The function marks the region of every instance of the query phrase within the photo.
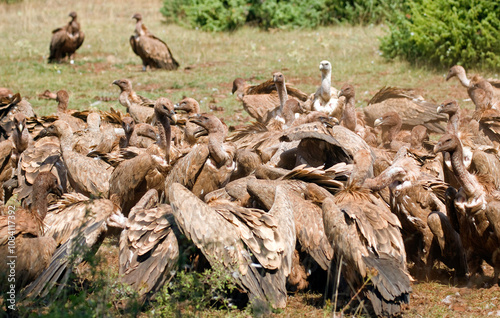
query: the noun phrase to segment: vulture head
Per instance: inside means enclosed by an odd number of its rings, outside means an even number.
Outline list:
[[[375,127],[380,126],[392,127],[394,126],[401,125],[402,122],[400,116],[396,113],[398,112],[388,112],[378,118],[374,121],[374,125]]]
[[[455,76],[459,77],[461,76],[465,77],[466,75],[465,69],[461,66],[460,65],[456,65],[452,67],[451,67],[446,77],[446,81]]]
[[[131,91],[132,89],[132,84],[130,80],[126,79],[120,79],[112,82],[112,84],[117,85],[120,89],[122,91]]]
[[[48,171],[43,171],[38,174],[35,179],[33,183],[33,202],[43,201],[50,192],[58,197],[61,197],[64,193],[63,189],[55,175]],[[42,221],[45,217],[46,209],[33,209],[40,215],[37,215]]]
[[[193,115],[199,113],[200,113],[200,108],[199,104],[195,99],[187,97],[183,99],[178,103],[174,105],[174,109],[176,110],[180,110],[184,111],[189,115]]]
[[[241,99],[243,94],[243,91],[246,85],[246,81],[242,78],[236,78],[233,82],[232,94],[235,94],[235,92],[238,92],[237,97]]]
[[[14,116],[13,121],[14,125],[14,129],[16,129],[19,135],[21,134],[26,126],[26,118],[24,114],[22,113],[16,113]]]
[[[208,134],[221,134],[225,135],[226,131],[224,125],[220,120],[220,119],[213,115],[204,113],[203,114],[199,114],[190,117],[190,121],[196,124],[208,132]]]
[[[458,102],[455,100],[448,100],[439,105],[437,109],[437,113],[442,113],[446,114],[451,115],[455,114],[458,110],[459,109]]]
[[[356,97],[355,96],[355,91],[353,86],[349,84],[344,84],[339,92],[338,97],[344,96],[347,99]]]
[[[273,74],[273,81],[278,88],[278,84],[279,85],[282,87],[284,87],[285,83],[285,79],[283,74],[280,72],[276,72],[274,73]]]
[[[426,127],[422,125],[418,125],[414,127],[413,126],[411,133],[411,149],[421,149],[424,141],[429,139],[429,138]]]
[[[130,136],[132,133],[135,127],[135,122],[133,118],[129,116],[126,116],[122,118],[122,127],[124,130],[126,136]]]
[[[163,97],[161,97],[156,100],[154,107],[155,116],[161,121],[161,118],[170,118],[175,124],[177,121],[177,116],[174,110],[174,106],[172,102],[167,98]]]
[[[331,63],[329,61],[325,60],[324,60],[320,62],[319,69],[322,73],[326,73],[331,72]]]
[[[458,137],[453,134],[446,134],[441,137],[436,145],[435,144],[434,151],[435,153],[442,152],[451,152],[455,151],[460,143]]]
[[[48,136],[56,136],[60,138],[61,136],[66,135],[71,135],[73,134],[72,130],[70,126],[66,121],[62,120],[56,120],[54,123],[44,129],[34,138],[35,140]]]
[[[56,101],[59,102],[60,104],[64,104],[67,105],[69,101],[69,95],[67,91],[65,90],[60,90],[57,92]]]
[[[77,13],[74,11],[73,11],[69,13],[69,18],[70,16],[73,20],[77,18]]]
[[[142,15],[139,13],[135,13],[132,17],[132,19],[135,19],[137,21],[141,21],[142,19]]]

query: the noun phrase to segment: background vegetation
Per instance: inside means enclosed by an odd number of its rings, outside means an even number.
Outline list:
[[[243,77],[253,83],[259,83],[270,78],[273,71],[283,71],[286,80],[305,92],[313,93],[319,85],[321,76],[318,67],[321,60],[330,60],[333,68],[333,86],[338,88],[348,81],[356,88],[357,108],[365,106],[368,100],[383,86],[411,87],[419,90],[426,99],[438,103],[450,98],[457,98],[463,108],[471,105],[466,92],[457,81],[445,82],[444,77],[448,70],[418,66],[401,60],[389,61],[382,56],[378,39],[386,34],[387,30],[383,25],[350,25],[321,26],[316,29],[274,29],[270,31],[244,26],[232,32],[212,33],[165,23],[165,18],[160,12],[163,2],[159,0],[94,0],[71,2],[60,0],[26,0],[13,4],[0,3],[0,36],[4,42],[0,49],[0,87],[7,87],[19,93],[32,104],[37,114],[46,115],[55,112],[57,102],[37,97],[47,89],[54,91],[65,88],[70,94],[70,109],[98,108],[107,110],[111,107],[124,111],[117,99],[119,91],[112,81],[121,78],[130,78],[139,94],[155,99],[163,95],[177,103],[184,95],[200,100],[202,111],[214,113],[231,125],[246,124],[250,119],[231,93],[232,81],[237,77]],[[124,300],[133,301],[135,296],[129,289],[116,283],[118,270],[118,244],[116,238],[105,241],[98,252],[97,265],[81,269],[77,272],[76,283],[64,299],[50,304],[34,304],[23,312],[32,317],[66,317],[70,315],[83,317],[104,312],[106,317],[121,317],[124,313],[121,305]],[[487,286],[487,282],[470,287],[456,286],[446,276],[440,279],[414,282],[410,306],[405,312],[405,317],[476,317],[496,314],[500,292],[500,288]],[[217,269],[206,273],[182,273],[161,292],[160,297],[145,308],[131,307],[127,313],[141,317],[171,317],[180,313],[185,317],[248,317],[250,312],[231,308],[211,309],[206,300],[214,285],[211,278],[216,278],[219,283],[231,283]],[[167,42],[181,66],[176,72],[155,71],[141,72],[141,61],[131,50],[128,40],[134,29],[134,20],[130,18],[137,12],[142,13],[146,25],[154,34]],[[47,64],[51,31],[69,21],[68,13],[73,10],[77,12],[86,37],[85,42],[76,55],[75,64]],[[331,307],[321,294],[300,293],[289,297],[288,307],[284,311],[272,313],[272,317],[323,317],[331,315]],[[480,71],[485,77],[496,77],[494,70]],[[196,297],[188,295],[192,291],[199,291]],[[222,111],[211,110],[214,106],[221,107]],[[467,70],[472,73],[480,70],[472,68]],[[451,302],[442,302],[449,295]]]
[[[398,0],[317,0],[311,1],[291,0],[287,1],[277,0],[164,0],[161,11],[168,20],[187,26],[207,31],[232,31],[246,24],[254,25],[266,30],[277,28],[281,29],[314,28],[342,23],[351,25],[387,23],[390,31],[384,36],[380,47],[386,58],[398,57],[413,63],[426,64],[435,67],[449,67],[455,64],[461,64],[467,67],[476,66],[483,68],[500,68],[500,43],[497,39],[500,35],[500,3],[495,0],[412,0],[408,1]]]

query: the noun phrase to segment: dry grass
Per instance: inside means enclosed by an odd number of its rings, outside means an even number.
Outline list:
[[[385,33],[384,26],[354,27],[345,26],[288,32],[267,32],[246,28],[233,33],[211,34],[165,24],[159,10],[162,1],[130,0],[88,1],[38,0],[26,0],[21,3],[12,5],[0,4],[0,35],[3,44],[0,48],[0,86],[8,87],[30,100],[38,114],[45,115],[55,111],[55,102],[36,98],[45,90],[67,89],[71,94],[70,107],[78,110],[93,107],[107,109],[111,106],[122,109],[117,101],[101,102],[96,97],[118,97],[118,88],[111,85],[112,81],[119,78],[130,78],[138,92],[153,99],[163,95],[175,101],[186,95],[201,101],[202,109],[207,112],[211,103],[225,108],[219,115],[232,124],[250,119],[231,94],[232,80],[237,77],[243,77],[255,83],[268,79],[273,71],[281,70],[289,81],[305,92],[314,92],[321,78],[318,68],[320,60],[330,59],[334,72],[332,85],[339,87],[346,82],[354,84],[357,92],[358,106],[362,107],[383,85],[419,88],[423,96],[437,103],[450,98],[464,99],[468,96],[456,81],[444,82],[445,71],[411,66],[403,62],[387,62],[379,55],[377,38]],[[412,304],[404,315],[410,317],[469,317],[489,314],[498,315],[494,306],[500,303],[499,286],[486,288],[482,284],[471,287],[454,287],[445,281],[435,282],[415,282]],[[132,53],[128,41],[135,25],[131,17],[136,12],[141,12],[149,29],[168,43],[174,55],[181,64],[181,69],[174,72],[141,72],[140,59]],[[75,64],[46,64],[52,30],[68,22],[68,13],[73,10],[77,11],[86,39],[76,58]],[[330,313],[316,303],[318,296],[305,294],[291,297],[288,308],[284,312],[273,314],[274,317],[329,317]],[[442,303],[447,295],[452,295],[451,304]],[[106,253],[111,255],[117,248],[108,246]],[[484,74],[488,77],[496,74]]]

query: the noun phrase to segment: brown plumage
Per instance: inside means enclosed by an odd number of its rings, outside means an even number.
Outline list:
[[[193,116],[201,112],[199,104],[194,98],[186,97],[174,105],[175,111],[182,111],[186,113],[187,117]],[[196,134],[199,130],[199,126],[192,122],[187,121],[183,129],[183,137],[179,144],[184,145],[187,141],[187,145],[191,146],[203,138],[197,138]]]
[[[127,225],[120,235],[120,273],[122,281],[132,286],[139,294],[144,299],[159,290],[167,279],[171,277],[172,271],[178,267],[179,248],[177,240],[178,231],[170,205],[158,205],[158,192],[151,188],[131,210],[128,218]]]
[[[156,142],[158,133],[153,126],[149,124],[143,123],[136,124],[133,118],[128,116],[124,116],[122,120],[122,128],[124,129],[125,135],[120,142],[120,147],[123,148],[131,146],[141,148],[146,148]]]
[[[7,181],[12,178],[15,170],[15,166],[17,163],[13,157],[14,145],[11,140],[5,140],[0,143],[0,201],[3,204],[5,198],[4,193],[3,184]]]
[[[231,175],[235,168],[234,159],[236,148],[230,143],[225,143],[225,139],[227,135],[227,128],[216,116],[209,114],[198,114],[189,120],[208,132],[208,145],[195,145],[188,154],[179,161],[173,168],[170,174],[166,177],[165,192],[168,192],[168,188],[175,182],[180,183],[193,191],[195,195],[203,199],[206,194],[223,186],[229,182]]]
[[[352,292],[356,293],[366,280],[370,280],[361,292],[370,302],[376,315],[398,315],[401,311],[401,305],[409,302],[409,294],[411,290],[410,282],[405,263],[406,256],[403,242],[400,232],[400,224],[396,216],[392,214],[383,201],[361,185],[367,176],[372,164],[371,152],[360,150],[355,155],[355,166],[345,189],[334,196],[322,194],[322,202],[323,218],[326,234],[332,245],[338,262],[343,261],[342,273],[352,288]]]
[[[81,30],[79,22],[77,20],[77,15],[74,11],[69,14],[71,21],[66,25],[60,28],[53,30],[52,33],[53,33],[50,45],[50,55],[47,62],[51,63],[55,62],[60,63],[67,56],[73,64],[74,55],[76,51],[82,44],[84,40],[85,36],[84,32]]]
[[[397,112],[400,116],[402,120],[402,129],[411,130],[413,126],[419,125],[423,125],[431,132],[440,133],[444,133],[444,128],[441,123],[446,120],[446,116],[436,113],[436,105],[425,100],[412,89],[406,89],[390,87],[384,87],[368,102],[368,106],[362,108],[368,125],[372,125],[375,120],[388,112]]]
[[[121,207],[124,214],[128,215],[129,211],[148,190],[153,188],[163,193],[165,178],[171,168],[170,160],[174,162],[178,159],[178,154],[173,147],[170,146],[171,133],[170,128],[170,119],[175,115],[172,102],[166,98],[160,98],[156,101],[154,109],[159,133],[158,142],[151,145],[137,156],[131,159],[122,161],[114,170],[111,175],[110,184],[110,197]]]
[[[446,215],[445,194],[448,185],[441,180],[424,172],[419,163],[410,153],[403,148],[398,154],[391,166],[374,179],[365,181],[364,185],[373,188],[372,183],[376,183],[376,188],[379,189],[388,184],[391,194],[390,205],[393,213],[397,216],[401,223],[406,252],[408,257],[408,261],[415,263],[417,271],[425,265],[425,274],[432,269],[434,260],[441,260],[449,267],[455,269],[456,275],[464,277],[468,271],[465,255],[460,237],[454,229]],[[452,250],[445,250],[451,246]]]
[[[245,209],[229,203],[219,202],[212,206],[208,205],[200,200],[190,191],[181,185],[175,183],[169,188],[172,208],[177,224],[183,232],[201,251],[213,267],[222,267],[233,275],[241,286],[248,292],[250,301],[258,301],[269,302],[274,308],[284,308],[286,304],[286,278],[289,274],[295,241],[294,227],[290,227],[291,219],[291,213],[287,203],[285,194],[277,194],[276,205],[281,205],[280,209],[273,209],[268,213],[261,210],[251,209]]]
[[[14,116],[18,113],[21,113],[27,118],[36,116],[30,103],[20,97],[22,96],[18,93],[13,95],[9,95],[0,99],[0,141],[8,139],[12,133]]]
[[[135,34],[130,37],[130,42],[133,52],[142,59],[143,67],[143,71],[145,71],[147,67],[160,69],[175,70],[179,67],[179,63],[174,58],[169,48],[166,43],[149,32],[149,31],[143,23],[141,14],[137,13],[131,18],[136,20]]]
[[[109,189],[109,182],[112,171],[111,166],[101,160],[96,160],[74,151],[73,149],[74,141],[73,132],[69,124],[66,121],[58,120],[39,134],[42,136],[57,136],[60,141],[60,147],[65,166],[67,170],[69,182],[75,191],[85,194],[100,197],[107,197]]]
[[[84,121],[71,115],[74,111],[68,109],[69,99],[69,93],[65,90],[60,90],[57,92],[57,96],[56,100],[58,103],[56,115],[59,119],[67,122],[70,126],[73,132],[75,132],[86,128],[86,125]]]
[[[35,180],[34,187],[34,203],[29,210],[24,209],[13,206],[6,206],[5,215],[0,216],[0,257],[4,260],[0,265],[0,286],[6,290],[9,285],[6,281],[13,282],[10,278],[15,277],[15,284],[17,291],[35,279],[48,265],[57,245],[52,236],[44,236],[44,219],[47,213],[47,209],[48,201],[47,196],[50,192],[60,195],[62,194],[56,178],[49,172],[44,172],[39,174]],[[15,246],[9,244],[8,237],[15,237]],[[12,267],[8,265],[9,260],[14,260],[16,266]],[[8,256],[15,255],[15,259]],[[14,249],[14,253],[8,252]],[[10,273],[15,273],[11,276],[8,276]]]
[[[448,152],[451,156],[451,162],[453,169],[461,187],[455,197],[454,204],[457,212],[461,238],[467,254],[467,259],[470,264],[480,264],[481,259],[489,263],[494,269],[494,280],[498,282],[498,277],[500,273],[500,220],[498,216],[500,212],[499,196],[492,182],[486,177],[477,176],[470,173],[466,170],[463,160],[463,151],[461,143],[455,135],[451,134],[446,134],[441,137],[434,149],[435,152]],[[473,265],[471,269],[473,273],[477,271],[477,267]]]
[[[30,297],[45,297],[56,284],[60,285],[55,293],[55,298],[61,292],[75,266],[79,265],[87,257],[95,253],[104,239],[110,227],[121,228],[125,227],[126,220],[123,216],[118,206],[106,199],[91,199],[79,193],[67,193],[62,198],[49,208],[49,212],[46,217],[44,223],[46,235],[53,237],[58,247],[54,253],[49,265],[38,277],[35,281],[24,290],[23,295]]]
[[[397,112],[392,111],[383,114],[380,118],[377,118],[374,122],[374,126],[376,127],[380,126],[382,129],[382,146],[397,151],[401,146],[409,144],[411,140],[410,137],[410,131],[402,130],[402,121],[401,116],[399,116]]]
[[[477,109],[483,107],[480,105],[486,97],[489,101],[489,104],[487,108],[500,109],[500,91],[492,86],[490,82],[478,75],[475,75],[470,79],[467,77],[465,69],[460,65],[456,65],[451,67],[446,77],[447,81],[453,77],[457,77],[460,82],[463,86],[467,88],[467,92],[469,96],[475,105]]]
[[[130,80],[126,79],[119,79],[121,80],[116,80],[111,84],[117,85],[120,89],[119,101],[122,106],[126,107],[127,111],[136,123],[152,123],[154,116],[154,101],[139,95],[132,89],[132,84]]]
[[[274,73],[273,78],[258,85],[250,86],[243,79],[238,78],[233,81],[233,89],[232,91],[243,104],[243,108],[254,118],[261,123],[267,123],[274,117],[276,108],[279,107],[281,102],[279,93],[284,97],[286,93],[287,98],[283,100],[283,104],[289,98],[287,97],[296,99],[300,102],[306,101],[308,95],[285,83],[283,77],[283,84],[286,91],[285,94],[278,92],[278,87],[276,86]]]

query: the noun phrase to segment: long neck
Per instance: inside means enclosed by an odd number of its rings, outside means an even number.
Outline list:
[[[137,20],[135,30],[136,37],[137,36],[145,35],[144,34],[142,20]]]
[[[228,153],[224,149],[223,145],[225,138],[223,131],[213,132],[209,134],[208,139],[208,146],[211,156],[217,163],[219,165],[225,164],[229,157]]]
[[[32,215],[40,226],[43,232],[43,221],[47,213],[48,208],[47,189],[39,187],[34,187],[33,192],[33,202],[31,207],[31,211]]]
[[[402,169],[398,168],[389,168],[384,171],[375,178],[366,179],[364,183],[363,182],[363,186],[368,188],[374,191],[379,191],[391,184],[402,171]]]
[[[347,100],[344,108],[343,119],[343,125],[347,128],[352,131],[355,131],[356,125],[356,121],[355,102],[355,98],[354,96],[350,96]]]
[[[330,100],[331,94],[331,70],[326,70],[322,72],[321,91],[321,95],[322,99],[326,101]]]
[[[451,155],[451,161],[453,169],[456,175],[459,182],[466,193],[468,197],[473,197],[480,196],[484,190],[477,180],[466,168],[463,161],[463,150],[461,145],[459,144],[456,149]]]
[[[284,105],[288,99],[288,97],[286,87],[284,82],[282,83],[276,84],[277,88],[277,90],[280,102],[279,114],[277,115],[282,116],[283,110]]]
[[[447,130],[451,133],[455,134],[458,133],[458,130],[460,118],[458,111],[449,114],[449,118],[447,126]]]
[[[58,112],[66,112],[68,105],[69,104],[65,101],[59,101],[58,106],[57,108]]]
[[[165,152],[165,157],[168,164],[169,162],[170,157],[171,137],[171,127],[169,119],[165,116],[162,115],[157,126],[158,126],[159,136],[159,145]]]
[[[465,73],[466,72],[459,72],[457,75],[457,77],[463,86],[468,88],[471,87],[471,82],[467,77]]]
[[[64,131],[60,137],[60,139],[59,137],[60,143],[61,151],[63,155],[66,153],[73,151],[73,133],[70,131]]]
[[[390,126],[387,130],[385,142],[391,142],[399,132],[401,129],[402,123],[400,122],[393,126]]]

